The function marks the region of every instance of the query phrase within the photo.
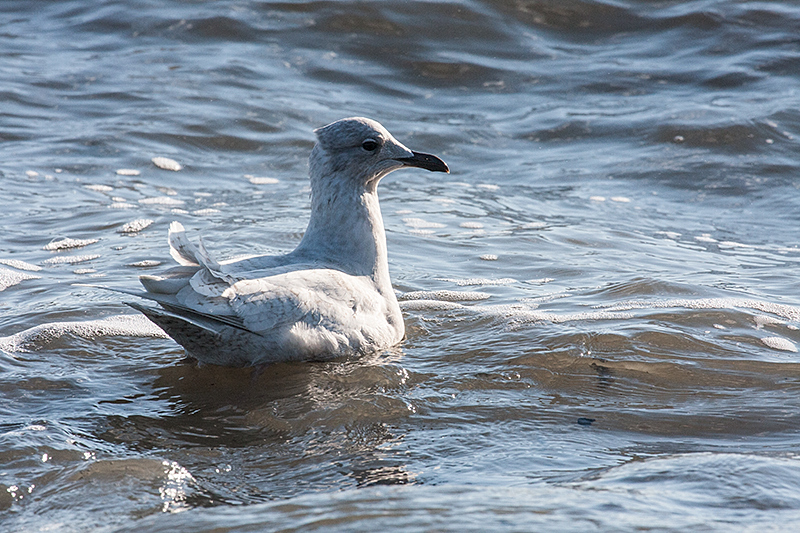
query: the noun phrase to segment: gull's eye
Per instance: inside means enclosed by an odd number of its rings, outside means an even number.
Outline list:
[[[376,150],[380,145],[379,144],[376,140],[372,139],[366,139],[362,144],[362,148],[367,151],[371,152]]]

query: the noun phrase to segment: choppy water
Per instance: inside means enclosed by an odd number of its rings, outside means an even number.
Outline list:
[[[0,528],[10,531],[499,530],[789,530],[800,526],[800,235],[800,110],[800,3],[718,1],[256,2],[17,1],[0,3],[0,501]],[[304,229],[309,205],[305,166],[315,127],[354,114],[376,118],[409,147],[442,155],[453,171],[449,177],[411,170],[393,174],[380,185],[393,280],[403,299],[408,337],[396,350],[363,359],[275,366],[263,372],[195,366],[118,298],[74,283],[136,288],[136,277],[170,263],[165,240],[169,221],[180,220],[219,257],[292,249]],[[184,169],[171,173],[150,163],[157,156],[175,159]]]

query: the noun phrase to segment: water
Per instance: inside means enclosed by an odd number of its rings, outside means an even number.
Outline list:
[[[800,3],[715,1],[319,2],[72,2],[11,1],[0,5],[0,152],[0,508],[2,529],[10,531],[515,530],[790,530],[800,526],[800,328],[798,146],[800,131]],[[133,289],[139,276],[170,264],[165,238],[170,221],[179,220],[218,257],[291,250],[304,230],[310,204],[305,167],[315,127],[352,114],[377,118],[406,146],[442,156],[453,170],[449,176],[409,170],[390,175],[380,186],[393,280],[403,302],[408,337],[398,348],[370,357],[319,364],[276,365],[263,372],[203,367],[182,360],[182,351],[123,304],[124,298],[75,284],[96,283]],[[171,157],[185,168],[175,173],[155,167],[150,158]]]

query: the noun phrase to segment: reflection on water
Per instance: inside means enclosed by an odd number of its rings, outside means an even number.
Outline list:
[[[0,138],[6,155],[0,168],[0,438],[2,528],[17,531],[63,530],[442,529],[711,529],[794,529],[800,523],[796,464],[800,328],[798,219],[797,5],[784,2],[528,2],[280,3],[227,0],[213,3],[37,2],[22,0],[3,6]],[[443,155],[453,170],[447,177],[410,172],[385,179],[380,190],[394,284],[404,311],[408,336],[397,350],[360,359],[272,366],[261,370],[200,367],[118,297],[80,284],[135,288],[138,276],[172,263],[165,241],[169,222],[178,220],[220,257],[291,250],[302,235],[310,206],[305,162],[313,143],[313,128],[352,114],[375,117],[416,149]]]

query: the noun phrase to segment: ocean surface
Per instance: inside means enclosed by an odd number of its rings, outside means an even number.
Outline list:
[[[800,523],[800,2],[593,0],[313,1],[13,0],[0,3],[0,530],[25,532],[466,531],[790,531]],[[199,366],[116,295],[84,284],[137,289],[138,277],[173,265],[165,239],[170,221],[178,220],[218,258],[293,250],[310,214],[307,161],[317,127],[353,114],[375,118],[410,148],[442,156],[453,172],[447,175],[405,169],[386,178],[379,187],[394,285],[404,310],[408,336],[397,348],[372,356],[320,363],[274,365],[261,371]],[[151,161],[159,157],[177,161],[182,170],[165,170]]]

